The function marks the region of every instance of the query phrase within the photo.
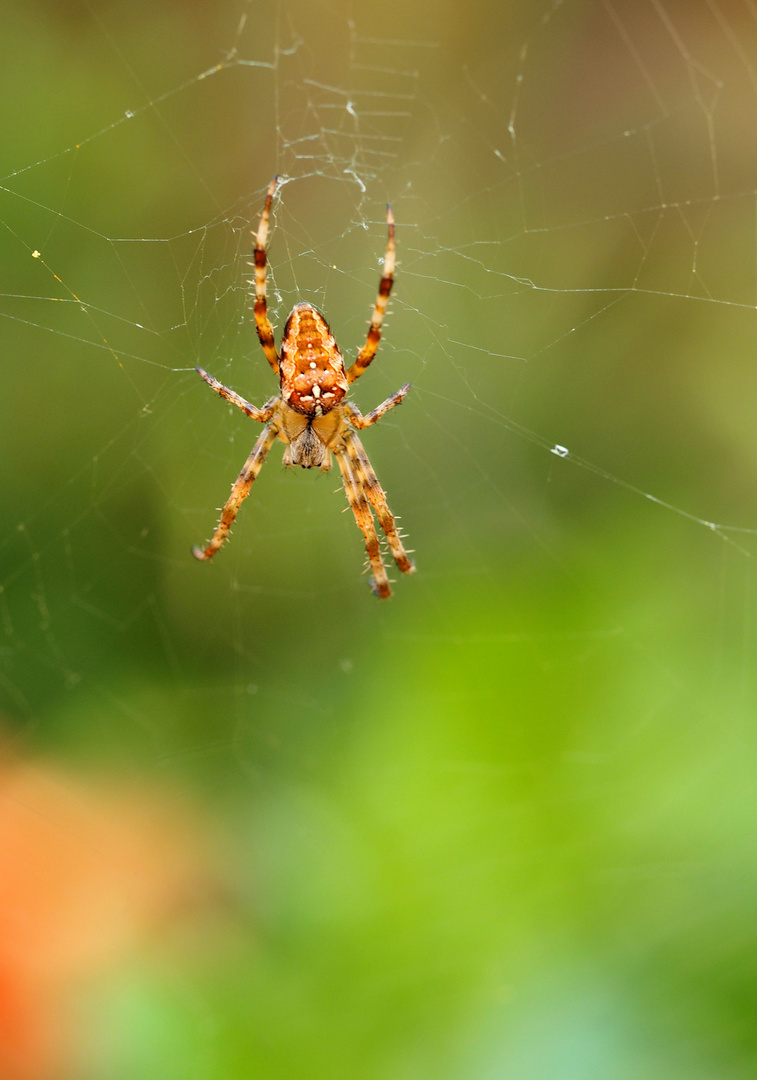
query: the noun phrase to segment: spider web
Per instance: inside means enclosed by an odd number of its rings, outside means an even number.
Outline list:
[[[191,1062],[196,1076],[238,1075],[223,1055],[239,1047],[269,1075],[528,1076],[745,1076],[756,1049],[734,997],[751,1000],[755,984],[741,957],[753,943],[753,857],[747,857],[755,653],[751,563],[757,534],[754,342],[757,320],[757,8],[746,0],[557,0],[460,11],[453,5],[172,5],[10,5],[7,39],[18,44],[6,67],[1,194],[5,400],[0,576],[0,703],[13,744],[69,763],[169,779],[218,816],[244,853],[230,858],[233,876],[263,880],[267,961],[243,976],[228,957],[223,970],[236,995],[299,1003],[298,1044],[264,1007],[252,1035],[216,989],[191,1008],[175,1004],[200,977],[176,960],[172,1004],[152,1004],[167,1040],[154,1074]],[[365,434],[366,449],[415,552],[418,574],[397,581],[389,604],[370,597],[361,544],[336,476],[283,470],[275,448],[213,565],[197,565],[189,548],[205,540],[259,429],[216,398],[193,372],[197,364],[257,405],[276,392],[249,311],[250,239],[272,174],[281,175],[269,245],[268,309],[279,332],[293,303],[306,298],[324,311],[347,360],[361,347],[382,269],[388,201],[397,219],[398,271],[379,354],[353,394],[364,413],[409,381],[409,399]],[[148,1036],[115,989],[102,1025],[138,1047]],[[271,941],[272,925],[305,970],[300,987]],[[209,1023],[177,1051],[178,1032],[195,1006]],[[135,1050],[122,1049],[124,1075],[153,1075]],[[362,1010],[333,988],[334,980],[358,987]],[[307,935],[319,935],[342,959],[327,961]],[[680,995],[680,1014],[656,1008],[657,997]],[[261,849],[248,869],[247,828]],[[681,1031],[698,1046],[693,1060],[680,1048]],[[99,1058],[92,1075],[122,1075]],[[135,1001],[153,980],[134,974]],[[721,1009],[733,1035],[718,1040]]]

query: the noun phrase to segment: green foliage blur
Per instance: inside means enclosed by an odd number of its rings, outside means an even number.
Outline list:
[[[10,760],[35,762],[78,791],[138,784],[181,805],[200,831],[193,886],[95,962],[60,977],[65,1050],[42,1070],[8,1076],[110,1080],[300,1080],[566,1080],[740,1080],[757,1072],[754,612],[757,243],[754,222],[757,38],[748,15],[725,3],[627,3],[384,4],[80,3],[9,0],[4,9],[2,243],[3,382],[0,470],[0,735]],[[189,550],[207,537],[258,430],[219,401],[193,372],[198,363],[258,405],[276,391],[249,313],[246,261],[266,186],[275,171],[285,176],[270,248],[274,321],[305,297],[324,309],[346,356],[359,349],[380,275],[386,202],[394,206],[400,264],[380,354],[354,392],[366,412],[408,380],[412,394],[363,439],[418,564],[385,604],[373,599],[362,571],[363,547],[335,477],[283,470],[275,448],[223,551],[206,567]],[[35,866],[32,840],[14,864]],[[57,891],[40,870],[34,887]]]

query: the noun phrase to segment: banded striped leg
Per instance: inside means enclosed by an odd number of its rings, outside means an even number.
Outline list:
[[[395,224],[391,207],[387,206],[388,240],[386,253],[384,258],[383,275],[381,279],[377,298],[366,341],[354,363],[346,371],[347,381],[351,383],[358,379],[374,358],[380,341],[382,325],[392,287],[395,264]]]
[[[233,524],[241,504],[248,494],[278,433],[276,423],[269,423],[263,430],[237,479],[233,485],[230,496],[222,510],[220,520],[211,539],[204,549],[196,546],[192,548],[193,555],[200,560],[209,560],[220,548],[227,537]]]
[[[356,428],[360,430],[367,428],[379,420],[389,411],[402,402],[410,388],[410,384],[405,384],[403,387],[365,416],[351,402],[344,402],[343,409],[350,423]]]
[[[345,444],[334,451],[342,476],[346,494],[357,524],[364,536],[367,555],[374,575],[372,586],[380,598],[387,598],[392,594],[381,555],[379,542],[369,504],[353,470],[350,454]]]
[[[273,332],[267,313],[266,282],[266,249],[272,200],[279,181],[279,177],[274,177],[269,186],[257,234],[254,254],[255,282],[255,295],[254,314],[258,336],[265,354],[274,372],[278,375],[279,368],[277,351],[275,346]]]
[[[357,481],[378,516],[381,527],[386,535],[392,555],[399,569],[404,573],[414,573],[415,567],[404,547],[397,531],[394,517],[389,509],[385,495],[362,444],[355,432],[350,431],[345,436],[345,443]]]
[[[276,399],[272,399],[261,409],[251,404],[229,389],[198,366],[195,370],[205,381],[213,389],[223,398],[243,411],[246,415],[252,419],[265,423],[271,420],[275,410],[273,404]]]

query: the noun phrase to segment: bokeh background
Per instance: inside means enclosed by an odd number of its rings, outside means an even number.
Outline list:
[[[0,1074],[9,1080],[223,1078],[617,1080],[740,1080],[757,1074],[754,668],[757,453],[757,19],[742,0],[509,0],[505,3],[231,3],[6,0],[3,15],[0,301],[3,389],[0,398]],[[247,261],[266,186],[275,172],[286,178],[275,207],[269,295],[275,324],[303,297],[324,308],[346,356],[360,348],[381,270],[387,201],[395,208],[400,266],[380,354],[354,395],[366,411],[409,380],[413,393],[363,440],[417,557],[418,572],[379,604],[361,573],[364,550],[335,477],[283,469],[275,448],[225,548],[210,566],[193,561],[258,431],[196,378],[197,363],[258,404],[275,391],[249,312]]]

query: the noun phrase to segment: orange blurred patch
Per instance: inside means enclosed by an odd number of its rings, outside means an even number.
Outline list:
[[[137,947],[151,932],[177,916],[200,895],[206,895],[213,878],[208,844],[198,840],[199,830],[188,807],[147,790],[113,786],[106,792],[78,781],[49,765],[0,764],[0,1076],[5,1080],[49,1080],[62,1074],[74,1048],[65,1004],[80,980],[108,970],[128,949]]]

